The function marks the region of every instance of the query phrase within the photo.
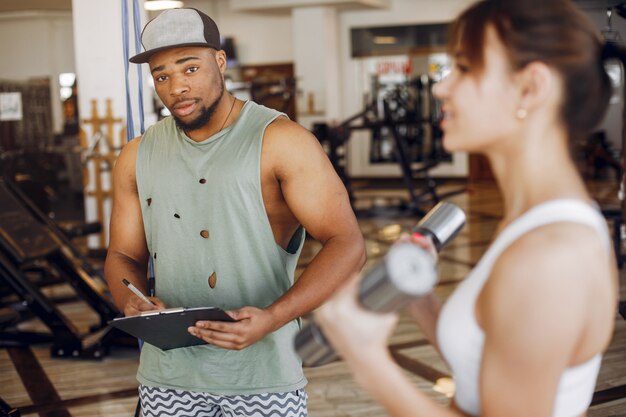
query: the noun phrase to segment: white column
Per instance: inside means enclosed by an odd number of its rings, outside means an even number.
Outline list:
[[[117,123],[112,138],[115,150],[125,143],[125,137],[121,137],[121,129],[126,126],[125,76],[123,56],[121,1],[117,0],[111,1],[72,0],[75,59],[78,87],[79,107],[81,126],[86,133],[88,145],[92,146],[99,136],[93,131],[92,125],[82,122],[91,117],[93,99],[97,102],[100,118],[105,116],[107,99],[111,100],[113,117],[123,119],[122,123]],[[85,190],[86,221],[101,221],[105,232],[106,240],[108,244],[108,228],[111,206],[110,198],[105,200],[104,218],[99,220],[95,198],[88,195],[95,187],[95,172],[94,163],[88,164],[89,180]],[[139,116],[137,108],[138,83],[135,64],[131,64],[129,69],[131,100],[134,105],[133,117],[135,128],[135,136],[139,135]],[[143,68],[143,77],[144,113],[151,116],[153,112],[151,87],[146,82],[148,75],[147,68]],[[134,55],[134,46],[132,22],[132,1],[128,1],[129,18],[130,56]],[[103,189],[108,190],[111,186],[110,172],[103,172],[102,181]],[[101,249],[98,236],[90,236],[88,246],[92,249]],[[142,26],[147,21],[142,0],[141,4]],[[145,126],[154,122],[152,115]]]
[[[335,7],[297,7],[292,10],[292,28],[295,73],[297,80],[298,89],[301,93],[297,104],[298,110],[298,121],[306,127],[310,129],[310,123],[319,120],[333,121],[339,119],[341,106],[340,100],[339,71],[338,13]],[[309,98],[312,93],[314,109],[309,109]]]

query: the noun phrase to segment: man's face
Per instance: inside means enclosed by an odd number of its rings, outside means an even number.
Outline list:
[[[201,129],[209,122],[218,104],[224,93],[224,86],[223,73],[226,67],[226,58],[223,52],[203,47],[185,47],[168,49],[153,55],[150,59],[149,63],[157,94],[175,119],[177,124],[186,132]]]

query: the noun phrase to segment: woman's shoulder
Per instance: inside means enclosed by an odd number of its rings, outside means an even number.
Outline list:
[[[500,255],[494,264],[494,272],[507,278],[502,279],[514,279],[521,276],[529,283],[555,282],[572,284],[573,280],[580,279],[593,275],[594,271],[604,270],[603,266],[610,264],[611,260],[611,252],[605,241],[605,236],[586,223],[564,220],[547,223],[533,228],[518,236]]]
[[[495,261],[489,278],[481,295],[481,303],[488,304],[492,314],[496,311],[510,308],[521,311],[530,309],[540,317],[545,316],[546,320],[553,320],[565,313],[569,320],[585,323],[585,316],[591,307],[600,303],[611,306],[615,290],[615,262],[611,250],[597,231],[585,224],[573,222],[553,222],[532,229],[520,236],[501,252]]]
[[[545,339],[551,343],[568,340],[575,345],[582,339],[587,340],[576,352],[572,352],[571,361],[576,362],[579,357],[587,358],[601,350],[611,333],[611,321],[614,313],[617,294],[615,262],[611,252],[596,231],[584,224],[569,222],[559,222],[547,224],[531,230],[519,237],[501,253],[495,262],[489,278],[478,300],[477,313],[487,333],[500,325],[508,328],[507,332],[513,332],[530,340]],[[596,335],[590,341],[582,336],[592,334]]]

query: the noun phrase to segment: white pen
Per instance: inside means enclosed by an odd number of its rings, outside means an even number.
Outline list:
[[[144,294],[131,283],[126,279],[124,279],[126,278],[122,279],[123,284],[128,287],[131,291],[144,301],[151,304],[155,305],[151,300],[147,298]]]

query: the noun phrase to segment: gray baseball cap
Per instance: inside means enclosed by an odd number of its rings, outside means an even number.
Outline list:
[[[128,60],[133,63],[146,63],[152,55],[163,50],[177,47],[196,46],[213,48],[217,50],[221,50],[220,34],[216,23],[207,15],[194,8],[178,8],[164,11],[145,25],[141,35],[141,41],[145,51],[134,56]]]

